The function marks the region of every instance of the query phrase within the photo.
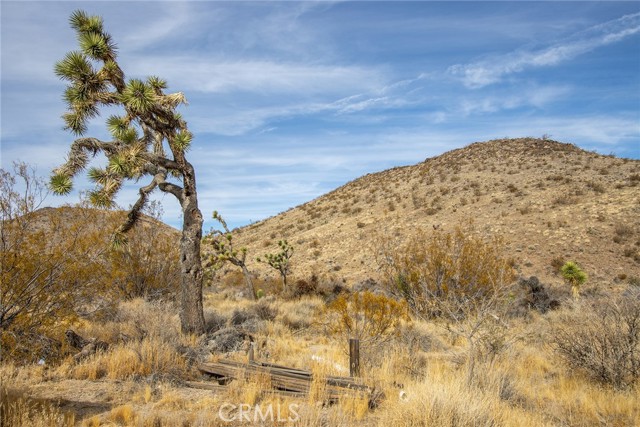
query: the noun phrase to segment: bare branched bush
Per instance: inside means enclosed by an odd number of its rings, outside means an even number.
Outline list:
[[[414,313],[424,318],[447,317],[460,320],[468,313],[485,306],[487,302],[500,298],[504,293],[505,289],[514,279],[512,262],[505,254],[500,239],[485,239],[477,233],[472,224],[457,226],[450,232],[438,229],[429,234],[420,229],[403,245],[383,245],[376,248],[378,264],[391,291],[405,299]]]
[[[66,221],[61,210],[49,209],[41,216],[35,214],[47,193],[43,183],[25,163],[15,163],[12,171],[0,170],[0,298],[0,359],[10,359],[28,361],[58,357],[60,343],[53,336],[52,329],[59,320],[73,318],[76,301],[86,289],[87,269],[91,259],[96,253],[96,248],[84,251],[78,240],[83,230],[79,227]]]
[[[108,282],[102,289],[110,291],[116,299],[131,299],[140,297],[151,299],[166,297],[175,298],[178,292],[181,282],[178,244],[178,237],[169,232],[158,232],[158,224],[162,215],[162,211],[158,205],[152,202],[144,211],[147,216],[142,218],[138,227],[129,234],[128,245],[121,247],[110,246],[102,261],[104,269],[102,277],[106,277]],[[111,229],[115,229],[124,219],[124,211],[110,217]]]
[[[603,301],[590,305],[584,302],[577,302],[573,311],[564,317],[555,329],[552,341],[555,351],[562,357],[569,367],[580,371],[595,381],[612,386],[619,389],[633,386],[640,377],[640,294],[637,290],[613,301]]]
[[[405,299],[413,314],[424,319],[440,319],[450,333],[464,338],[468,343],[467,362],[467,380],[469,384],[474,380],[476,360],[480,357],[487,356],[492,357],[508,345],[505,332],[508,327],[505,316],[515,278],[511,260],[505,255],[500,239],[487,239],[481,236],[470,222],[462,226],[457,226],[451,231],[435,229],[430,235],[420,229],[403,245],[382,245],[377,248],[377,256],[379,267],[386,277],[386,283],[391,292]]]

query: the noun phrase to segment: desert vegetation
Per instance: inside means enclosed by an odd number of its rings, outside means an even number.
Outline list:
[[[70,356],[43,365],[4,361],[0,373],[3,385],[10,385],[12,396],[4,396],[2,416],[11,425],[230,425],[220,417],[220,408],[243,404],[253,407],[273,405],[295,409],[295,421],[283,421],[281,425],[383,425],[392,422],[404,425],[598,425],[634,425],[638,420],[638,289],[631,289],[610,305],[606,296],[583,296],[576,302],[568,291],[559,296],[561,306],[543,313],[527,303],[528,287],[516,287],[514,300],[503,307],[504,317],[482,325],[473,349],[475,370],[469,380],[470,342],[457,331],[477,326],[477,317],[452,322],[444,317],[428,320],[411,315],[402,309],[402,301],[371,292],[334,294],[326,291],[300,297],[273,295],[256,300],[235,297],[237,288],[245,288],[241,279],[233,288],[204,293],[207,333],[199,337],[182,335],[176,305],[139,299],[121,302],[99,321],[81,317],[74,326],[79,334],[109,342],[109,348],[79,361]],[[330,375],[348,376],[348,358],[345,352],[345,331],[351,328],[360,332],[364,364],[361,380],[384,392],[384,398],[372,409],[366,399],[354,397],[323,405],[322,388],[317,388],[307,397],[297,398],[273,395],[269,384],[259,378],[233,382],[215,391],[190,388],[188,382],[202,380],[194,363],[223,357],[245,362],[249,341],[255,343],[257,359],[297,368],[310,369],[320,378]],[[79,411],[72,401],[93,402]],[[239,425],[253,425],[253,412],[248,422],[245,418]],[[378,311],[380,303],[388,305],[386,311]],[[330,287],[321,280],[321,288]],[[223,416],[233,418],[233,411]]]
[[[118,305],[120,301],[141,298],[152,300],[163,298],[174,298],[180,282],[178,253],[175,243],[175,232],[152,217],[160,214],[153,204],[141,220],[141,226],[131,235],[127,247],[113,247],[103,229],[115,230],[125,217],[124,212],[95,210],[83,204],[73,207],[37,209],[46,197],[46,187],[31,168],[23,163],[16,163],[13,171],[0,170],[0,184],[3,190],[0,202],[2,208],[0,257],[2,261],[2,288],[0,292],[0,325],[2,344],[1,359],[49,363],[58,360],[68,351],[63,340],[65,329],[84,316],[97,320]]]
[[[193,135],[175,108],[186,100],[181,94],[165,94],[166,82],[156,77],[126,80],[116,60],[115,47],[100,18],[76,11],[70,19],[80,47],[56,65],[56,74],[69,83],[64,95],[70,110],[63,116],[67,128],[79,138],[72,143],[67,161],[53,172],[48,188],[28,165],[17,162],[12,170],[0,170],[1,245],[0,334],[0,424],[15,426],[211,426],[235,425],[364,426],[547,426],[640,425],[640,304],[638,203],[639,162],[598,155],[543,137],[478,143],[411,166],[364,176],[322,197],[269,219],[231,231],[220,213],[212,214],[219,226],[203,237],[193,168],[185,157]],[[97,185],[77,206],[42,208],[49,190],[64,195],[72,189],[72,179],[88,165],[90,155],[105,154],[107,166],[90,168],[87,175]],[[147,201],[155,189],[174,195],[180,203],[184,221],[181,232],[162,225],[158,206]],[[113,142],[86,137],[87,121],[97,115],[100,107],[119,107],[122,114],[106,119]],[[126,180],[150,179],[129,211],[118,210],[113,199]],[[276,382],[268,369],[310,374],[301,392]],[[201,366],[222,361],[239,367],[239,375],[213,375]],[[345,379],[354,365],[349,353],[356,339],[360,356],[356,378]],[[331,388],[341,381],[353,386],[337,394]]]
[[[182,334],[179,312],[179,264],[176,259],[173,272],[166,269],[166,260],[176,256],[177,232],[169,232],[144,251],[159,226],[143,228],[130,236],[128,250],[113,248],[107,236],[91,225],[106,219],[116,229],[125,213],[99,211],[82,206],[40,210],[15,191],[6,191],[3,204],[13,216],[3,219],[3,243],[21,235],[13,228],[22,224],[25,235],[20,242],[34,265],[46,265],[44,258],[65,266],[54,281],[66,285],[73,278],[73,294],[42,281],[39,289],[66,306],[48,313],[47,322],[29,323],[31,315],[3,325],[0,414],[4,425],[81,426],[119,425],[126,426],[209,426],[266,424],[287,425],[427,425],[548,426],[635,425],[640,419],[640,288],[626,280],[605,291],[592,279],[581,282],[579,299],[573,297],[564,259],[555,260],[559,283],[555,285],[533,277],[517,279],[516,262],[497,237],[486,234],[478,224],[468,220],[451,227],[417,229],[403,244],[397,231],[380,232],[367,249],[377,264],[369,279],[347,285],[333,275],[291,269],[288,288],[283,288],[279,271],[273,270],[266,276],[250,272],[258,299],[250,293],[242,270],[231,263],[228,278],[219,266],[204,293],[205,334]],[[198,363],[227,359],[245,362],[252,347],[256,360],[311,371],[316,379],[305,397],[274,393],[268,379],[257,376],[203,389],[196,385],[212,382],[198,370]],[[360,339],[361,371],[358,381],[374,388],[376,397],[353,394],[329,402],[322,378],[349,375],[348,338]],[[3,188],[11,189],[17,179],[26,179],[34,195],[41,195],[38,181],[24,164],[13,171],[3,171]],[[245,252],[227,246],[242,229],[215,234],[231,252],[217,251],[218,256],[241,256]],[[98,348],[83,355],[64,335],[70,330]],[[42,253],[28,235],[46,231],[52,244]],[[80,255],[93,257],[87,271],[76,269]],[[61,222],[73,246],[52,232]],[[21,255],[4,245],[2,258]],[[280,418],[272,422],[267,408],[277,408]],[[19,283],[15,264],[10,281],[2,283]],[[17,207],[29,207],[29,211],[16,216]],[[159,251],[161,241],[174,243]]]

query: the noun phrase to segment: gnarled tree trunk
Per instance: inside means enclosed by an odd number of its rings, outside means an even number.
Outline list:
[[[201,245],[203,218],[198,206],[196,189],[195,174],[191,165],[185,161],[183,198],[182,202],[183,222],[182,234],[180,244],[180,258],[182,270],[181,303],[180,311],[181,327],[183,333],[201,334],[205,332],[205,325],[203,311],[202,291],[203,285],[203,273],[200,249]]]

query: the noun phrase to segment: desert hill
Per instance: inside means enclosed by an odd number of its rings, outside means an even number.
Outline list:
[[[573,145],[545,139],[519,138],[476,143],[426,160],[413,166],[400,167],[361,177],[323,196],[271,218],[236,230],[236,245],[247,246],[251,258],[250,269],[261,274],[274,274],[255,262],[255,257],[277,250],[277,240],[285,238],[295,247],[292,272],[295,277],[308,277],[312,272],[351,284],[377,275],[372,246],[380,235],[393,235],[402,241],[419,227],[429,230],[433,227],[447,229],[471,217],[484,233],[503,237],[508,250],[516,260],[518,272],[523,275],[535,275],[552,283],[561,283],[554,273],[553,260],[576,260],[589,274],[592,282],[606,283],[640,277],[640,161],[588,152]]]
[[[126,219],[127,211],[119,210],[107,210],[75,206],[63,206],[61,207],[45,207],[37,209],[24,217],[20,218],[21,227],[26,227],[27,233],[32,235],[32,238],[43,239],[39,246],[62,247],[70,247],[75,245],[74,241],[82,245],[89,245],[86,250],[101,251],[109,247],[112,234]],[[127,238],[130,242],[134,242],[144,245],[157,245],[162,240],[163,246],[179,248],[180,231],[148,215],[143,214],[140,218],[138,225],[131,230]]]
[[[126,219],[127,211],[119,210],[106,210],[91,208],[72,206],[63,206],[61,207],[45,207],[38,209],[31,213],[28,219],[29,227],[33,230],[41,230],[47,232],[53,232],[52,224],[60,224],[60,229],[65,230],[74,225],[79,225],[93,227],[107,234],[114,231]],[[167,238],[176,239],[176,246],[180,235],[179,231],[172,227],[148,215],[142,214],[137,225],[132,231],[133,234],[139,233],[140,229],[146,229],[150,227],[154,227],[157,234],[166,235]]]

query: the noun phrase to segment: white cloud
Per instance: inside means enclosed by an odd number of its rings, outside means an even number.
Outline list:
[[[149,74],[154,70],[161,70],[162,77],[167,79],[172,87],[180,87],[181,90],[221,94],[233,92],[238,94],[249,93],[260,95],[291,95],[306,96],[324,94],[338,94],[346,91],[369,90],[378,86],[382,80],[381,74],[374,69],[347,65],[328,65],[307,63],[281,62],[270,60],[248,59],[228,59],[216,57],[204,57],[200,54],[191,56],[149,56],[137,57],[127,67],[130,74],[143,75]]]
[[[531,67],[553,66],[600,47],[617,42],[640,32],[640,13],[635,13],[592,27],[585,31],[578,33],[563,41],[545,48],[537,50],[521,50],[499,57],[495,57],[485,60],[469,64],[458,64],[450,67],[448,71],[452,75],[460,78],[465,85],[470,88],[480,88],[501,81],[504,76],[520,72]]]
[[[196,137],[189,158],[197,169],[200,205],[206,219],[217,208],[233,226],[257,220],[310,200],[364,174],[418,161],[473,142],[502,137],[551,134],[553,138],[603,152],[631,150],[640,137],[636,105],[628,103],[633,85],[586,87],[583,79],[571,80],[571,87],[553,79],[543,84],[522,84],[506,77],[531,68],[556,65],[596,48],[631,38],[639,32],[640,13],[592,27],[558,42],[549,41],[562,25],[565,33],[594,19],[594,14],[567,12],[558,17],[551,32],[547,21],[540,27],[532,7],[517,10],[514,17],[487,13],[479,22],[476,16],[411,16],[401,22],[413,25],[411,32],[386,15],[376,18],[372,6],[370,22],[353,19],[360,4],[344,4],[354,15],[341,15],[342,20],[325,21],[332,13],[307,14],[330,5],[305,2],[284,3],[262,2],[137,3],[125,9],[97,1],[90,12],[101,14],[120,47],[120,60],[129,77],[157,74],[169,81],[170,89],[184,91],[191,104],[182,111]],[[62,130],[60,94],[65,86],[52,73],[53,63],[75,46],[74,36],[65,21],[75,4],[58,2],[44,8],[42,3],[6,2],[12,14],[2,21],[3,50],[2,137],[4,162],[19,158],[37,164],[42,175],[62,162],[72,136]],[[501,56],[447,68],[471,50],[478,56],[497,46],[515,46],[536,40],[540,45]],[[164,200],[165,221],[180,227],[180,208],[171,196],[156,195]],[[126,206],[136,199],[136,186],[125,188],[118,202]],[[430,40],[430,34],[439,36],[438,50],[409,40]],[[103,114],[90,129],[91,135],[104,133]],[[607,104],[585,102],[606,89]],[[506,83],[469,92],[466,87],[479,88],[498,82]],[[77,200],[51,197],[50,204]],[[615,90],[628,92],[617,101]],[[86,179],[79,179],[77,188],[84,188]],[[428,66],[430,73],[419,74]]]
[[[197,133],[213,133],[228,136],[240,136],[259,129],[260,134],[266,131],[261,128],[269,124],[268,129],[273,129],[272,122],[281,119],[296,116],[316,113],[327,109],[327,105],[313,103],[307,104],[303,103],[297,104],[293,103],[289,105],[276,105],[265,107],[255,107],[250,104],[234,106],[213,106],[208,109],[206,116],[190,114],[188,120],[190,127]],[[208,108],[203,108],[199,111],[206,110]]]

